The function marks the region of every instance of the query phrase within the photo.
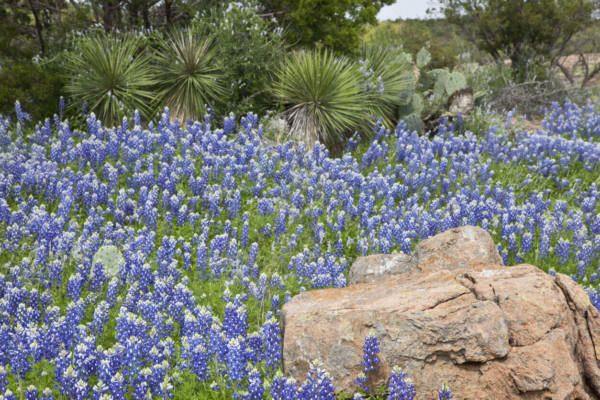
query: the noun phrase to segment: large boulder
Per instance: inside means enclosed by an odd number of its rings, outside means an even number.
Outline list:
[[[464,226],[451,229],[420,242],[412,255],[396,254],[386,255],[382,254],[360,257],[352,264],[349,275],[349,284],[378,282],[400,274],[427,270],[450,269],[464,268],[472,265],[483,264],[504,264],[493,240],[487,231],[479,227],[471,226]]]
[[[600,398],[600,316],[583,289],[565,275],[550,276],[532,265],[503,266],[496,264],[452,265],[434,256],[431,265],[419,263],[419,268],[379,282],[353,285],[340,289],[328,289],[305,292],[295,297],[282,308],[283,371],[299,380],[305,377],[311,360],[320,359],[334,379],[336,390],[350,392],[358,388],[353,382],[362,367],[362,346],[370,330],[374,330],[380,342],[380,362],[368,377],[372,388],[385,383],[394,365],[400,366],[415,383],[419,399],[432,399],[443,382],[448,382],[456,399],[583,399]],[[423,246],[423,255],[429,247]]]

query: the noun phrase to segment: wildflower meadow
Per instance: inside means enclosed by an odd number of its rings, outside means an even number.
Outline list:
[[[137,112],[114,128],[107,128],[92,114],[87,116],[85,129],[75,129],[60,111],[55,117],[35,123],[17,102],[16,118],[0,117],[0,398],[9,399],[272,399],[283,400],[334,399],[335,384],[316,359],[303,383],[286,377],[281,368],[280,308],[296,294],[313,289],[346,286],[349,267],[357,257],[377,253],[410,252],[417,242],[453,227],[476,224],[490,232],[506,265],[530,263],[552,274],[561,271],[585,287],[594,305],[600,305],[598,288],[600,243],[600,104],[591,102],[581,107],[569,102],[545,109],[541,128],[532,133],[512,124],[512,114],[488,130],[471,132],[460,115],[451,122],[442,118],[436,136],[420,136],[401,122],[391,131],[377,123],[371,139],[351,138],[343,152],[334,156],[318,141],[312,149],[296,143],[272,144],[263,140],[264,129],[258,116],[251,113],[239,118],[231,114],[221,122],[209,115],[202,120],[182,122],[172,118],[167,108],[156,123],[147,123]],[[388,385],[376,393],[360,392],[345,398],[412,399],[418,391],[400,368],[394,369]],[[378,338],[367,336],[364,349],[365,372],[377,365]],[[439,399],[452,399],[451,388],[443,382],[433,382],[429,391],[439,389]],[[118,262],[112,266],[97,254],[114,248]],[[365,374],[356,378],[362,388]]]

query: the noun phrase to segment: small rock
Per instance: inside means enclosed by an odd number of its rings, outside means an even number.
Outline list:
[[[449,98],[447,103],[449,111],[453,113],[457,113],[459,112],[464,115],[469,114],[474,108],[474,93],[472,87],[467,87],[462,89],[455,91]]]

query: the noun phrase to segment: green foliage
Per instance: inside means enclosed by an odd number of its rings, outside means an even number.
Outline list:
[[[359,65],[365,81],[363,85],[369,98],[371,116],[375,119],[382,117],[388,127],[393,128],[393,120],[399,106],[410,102],[414,85],[413,65],[408,55],[389,47],[378,46],[380,47],[366,47],[362,49]]]
[[[420,69],[426,67],[433,68],[453,68],[460,60],[461,54],[471,52],[473,46],[463,37],[455,26],[442,19],[431,19],[427,20],[402,20],[381,22],[377,25],[367,27],[362,41],[367,45],[386,45],[400,48],[415,58]],[[421,59],[418,57],[421,52]]]
[[[409,129],[422,133],[428,128],[432,128],[442,114],[449,114],[447,109],[449,98],[456,92],[469,86],[465,75],[458,71],[451,72],[447,69],[433,69],[420,75],[420,83],[414,87],[418,88],[417,92],[412,95],[409,102],[400,106],[397,115],[399,120],[403,120],[407,125]],[[426,59],[426,53],[422,52],[421,58]]]
[[[361,35],[364,31],[364,24],[376,24],[376,16],[383,5],[392,4],[395,0],[260,0],[265,14],[272,15],[276,18],[282,26],[289,27],[290,42],[302,46],[321,45],[337,51],[348,53],[359,47]]]
[[[285,57],[287,46],[285,42],[283,29],[273,25],[267,20],[259,16],[258,6],[255,2],[232,4],[227,8],[220,8],[198,15],[191,24],[192,30],[212,40],[216,54],[222,65],[223,83],[227,93],[217,102],[216,107],[217,114],[226,115],[233,109],[240,115],[249,112],[261,113],[272,107],[272,98],[270,88],[275,72]]]
[[[450,72],[446,69],[442,69],[438,70],[434,70],[427,73],[428,82],[433,82],[433,94],[436,100],[441,100],[445,97],[446,91],[446,83],[450,74]]]
[[[274,88],[274,95],[288,108],[285,112],[291,123],[290,135],[294,140],[302,141],[311,149],[316,141],[328,144],[339,142],[345,133],[361,125],[369,108],[369,97],[365,91],[358,90],[361,82],[361,75],[357,65],[344,58],[334,56],[331,51],[297,51],[286,59],[278,73]]]
[[[151,108],[149,104],[153,98],[153,94],[148,88],[152,83],[149,59],[145,53],[143,40],[136,36],[127,36],[121,39],[115,35],[93,37],[86,37],[81,40],[78,46],[78,52],[66,52],[66,67],[71,82],[65,88],[76,102],[71,104],[75,107],[86,102],[89,110],[95,113],[105,125],[110,126],[120,123],[122,117],[136,109],[146,117],[151,117]]]
[[[155,57],[154,72],[154,79],[157,83],[157,96],[155,100],[159,107],[165,106],[169,107],[172,116],[184,121],[188,119],[199,120],[206,112],[206,105],[213,104],[219,97],[224,95],[223,78],[216,58],[210,40],[203,39],[189,31],[174,32],[169,38],[161,38]]]
[[[500,64],[505,57],[512,61],[514,76],[521,82],[536,76],[542,71],[536,66],[546,61],[556,61],[574,35],[592,22],[592,11],[599,6],[595,0],[483,0],[474,2],[470,0],[440,0],[440,6],[448,21],[461,27],[479,48],[487,52]]]
[[[504,120],[505,116],[504,114],[498,114],[485,107],[475,107],[471,113],[463,119],[463,128],[465,132],[470,132],[474,134],[480,134],[488,131],[493,127],[498,134],[507,134],[511,133],[505,128],[506,125]],[[517,129],[521,128],[515,124],[512,125]]]
[[[461,72],[451,72],[446,69],[438,69],[427,72],[423,83],[423,87],[426,94],[430,92],[433,94],[435,100],[439,102],[445,102],[456,91],[468,86],[466,78]]]
[[[21,31],[24,26],[32,26],[33,20],[29,9],[24,1],[18,1],[12,0],[10,1],[4,1],[0,2],[0,33],[0,62],[4,63],[8,60],[30,58],[34,55],[38,48],[35,42],[35,38],[30,35],[23,35]]]
[[[29,110],[33,120],[41,120],[45,117],[55,114],[58,110],[58,100],[62,92],[64,81],[61,77],[59,71],[53,63],[47,62],[40,64],[32,62],[24,62],[22,63],[0,69],[0,114],[9,114],[14,112],[15,102],[19,101],[24,109]]]
[[[501,65],[493,64],[488,65],[470,64],[463,64],[456,69],[461,72],[466,76],[468,85],[476,89],[482,96],[476,96],[479,102],[475,105],[482,105],[488,103],[500,94],[503,88],[514,83],[510,68],[502,64]]]

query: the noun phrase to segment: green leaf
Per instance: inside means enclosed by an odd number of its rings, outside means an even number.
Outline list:
[[[403,119],[403,117],[413,114],[420,116],[423,110],[424,106],[423,100],[421,94],[414,93],[411,98],[411,101],[406,105],[399,107],[398,114],[398,119]]]
[[[439,100],[446,98],[446,85],[448,78],[450,74],[447,70],[437,70],[435,83],[433,89],[433,93],[435,98]]]

